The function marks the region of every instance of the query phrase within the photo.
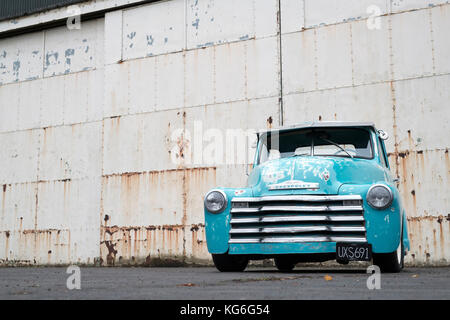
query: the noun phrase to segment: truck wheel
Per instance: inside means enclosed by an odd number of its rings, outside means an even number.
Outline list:
[[[212,254],[213,261],[215,266],[219,271],[224,272],[240,272],[244,271],[248,264],[248,260],[246,257],[237,255],[221,254]]]
[[[397,250],[391,253],[383,254],[373,254],[373,264],[379,266],[381,271],[387,273],[398,273],[403,269],[404,265],[404,252],[403,235],[402,231],[401,238],[401,242]]]
[[[279,271],[284,272],[289,272],[293,270],[296,264],[292,259],[280,257],[281,258],[274,258],[274,261],[276,266]]]

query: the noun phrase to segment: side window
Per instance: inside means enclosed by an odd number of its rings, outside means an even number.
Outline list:
[[[378,148],[380,160],[382,164],[384,167],[388,167],[386,163],[384,151],[380,140],[381,139],[377,138]]]

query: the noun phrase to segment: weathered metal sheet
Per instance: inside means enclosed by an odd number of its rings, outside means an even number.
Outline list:
[[[367,9],[374,6],[379,10],[379,15],[389,13],[390,0],[349,0],[345,1],[339,0],[305,0],[305,27],[316,27],[321,25],[325,25],[362,19],[366,18],[373,14],[374,11]]]
[[[277,1],[271,0],[266,1],[236,0],[229,1],[209,0],[200,1],[194,0],[187,0],[187,48],[195,48],[214,45],[234,41],[244,40],[256,37],[275,35],[277,31]]]
[[[367,25],[367,20],[356,21],[351,24],[352,53],[353,67],[353,79],[354,85],[372,83],[380,81],[386,81],[391,79],[391,73],[389,31],[389,16],[384,16],[379,18],[379,28],[369,29]]]
[[[433,43],[433,55],[435,72],[439,74],[444,73],[450,73],[450,59],[448,58],[450,55],[450,44],[448,40],[448,35],[447,30],[450,30],[450,5],[445,5],[430,9],[432,25],[431,28]]]
[[[175,54],[156,56],[156,110],[172,109],[179,108],[184,104],[184,53],[173,53]],[[172,88],[178,88],[175,90]]]
[[[65,238],[61,248],[62,253],[59,257],[57,252],[51,251],[55,259],[62,261],[62,263],[73,262],[86,263],[90,262],[93,263],[94,258],[98,258],[100,241],[100,230],[99,219],[101,192],[101,182],[100,178],[90,178],[86,179],[70,179],[63,181],[58,181],[40,182],[38,188],[38,207],[36,219],[36,226],[34,232],[40,234],[47,230],[60,235]],[[48,251],[39,250],[35,253],[39,263],[46,263],[46,261]],[[36,246],[42,246],[42,239],[37,238]],[[54,212],[58,212],[57,216]]]
[[[392,22],[392,56],[394,79],[401,79],[425,76],[433,74],[432,38],[431,31],[430,10],[421,10],[391,16]],[[420,46],[416,45],[420,42]]]
[[[70,30],[65,27],[56,28],[45,31],[45,54],[43,64],[44,77],[59,75],[80,71],[90,70],[103,65],[103,43],[104,19],[95,20],[84,22],[82,26],[79,30],[76,29]]]
[[[37,32],[23,35],[14,38],[0,39],[0,85],[8,83],[36,79],[42,77],[42,67],[44,44],[42,33]]]
[[[202,49],[187,51],[185,59],[185,74],[186,78],[185,97],[185,102],[186,106],[196,106],[208,104],[213,104],[215,100],[215,81],[214,83],[215,75],[215,47],[210,47]]]
[[[29,182],[36,181],[37,177],[38,155],[39,148],[40,130],[29,130],[25,131],[19,131],[0,134],[0,145],[2,149],[0,153],[0,185],[15,183]]]
[[[317,81],[319,89],[337,87],[351,86],[353,78],[352,74],[351,31],[349,24],[340,24],[317,29],[316,39],[317,63]]]
[[[246,42],[235,42],[237,43],[226,44],[216,47],[215,54],[216,63],[215,68],[215,74],[216,76],[215,81],[216,89],[215,87],[216,102],[225,102],[244,99],[247,93],[246,78],[246,51],[248,43]]]
[[[173,0],[129,9],[123,11],[123,32],[122,36],[123,50],[123,59],[125,60],[179,51],[185,48],[185,0]]]
[[[336,120],[347,121],[371,121],[375,123],[377,128],[384,129],[392,135],[393,120],[391,91],[389,83],[381,83],[372,85],[343,88],[288,95],[284,97],[285,125],[291,125],[306,121],[332,121]],[[393,150],[394,139],[390,139],[386,141],[387,150]]]
[[[171,151],[178,141],[172,141],[172,131],[183,127],[183,113],[180,111],[172,110],[162,112],[142,114],[104,120],[103,163],[103,173],[107,175],[116,174],[139,172],[168,170],[177,168],[177,164],[172,162]]]
[[[317,88],[317,77],[316,66],[317,64],[315,51],[316,51],[316,30],[307,30],[303,32],[287,34],[282,36],[282,49],[283,89],[283,93],[286,94],[294,92],[300,92],[311,91]]]
[[[270,97],[278,95],[280,89],[279,82],[279,71],[280,67],[279,63],[278,46],[279,42],[277,37],[271,37],[262,39],[249,41],[246,48],[247,53],[246,70],[247,92],[247,98],[251,99],[265,97]]]
[[[450,75],[437,76],[396,82],[393,86],[395,91],[396,108],[395,109],[396,117],[398,148],[399,151],[442,150],[449,147],[448,138],[450,135],[449,111],[450,107],[450,93],[448,89],[450,85]]]
[[[57,180],[80,179],[101,176],[102,154],[102,126],[101,122],[93,122],[76,125],[44,128],[41,138],[39,164],[39,176],[40,180],[52,181]]]
[[[123,12],[124,11],[120,10],[105,13],[104,38],[104,54],[105,52],[104,62],[106,65],[121,62],[122,60],[122,46],[123,24]]]
[[[292,32],[301,31],[305,26],[305,11],[304,13],[305,0],[281,0],[281,31],[283,34]]]
[[[0,85],[0,133],[8,132],[17,130],[18,126],[18,122],[19,88],[19,84],[14,83],[12,84],[4,85]]]
[[[391,0],[391,12],[395,13],[405,11],[410,11],[416,9],[421,9],[430,7],[442,4],[448,3],[448,0]]]

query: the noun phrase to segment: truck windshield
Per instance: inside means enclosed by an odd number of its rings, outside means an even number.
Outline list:
[[[261,140],[259,146],[259,164],[275,159],[300,156],[326,156],[356,158],[373,159],[373,154],[369,130],[354,128],[316,128],[314,129],[307,129],[278,132],[270,132],[261,136]]]

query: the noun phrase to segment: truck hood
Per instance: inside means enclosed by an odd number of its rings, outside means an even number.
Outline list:
[[[341,157],[307,156],[299,156],[268,161],[254,168],[249,178],[249,187],[252,187],[254,196],[284,194],[337,194],[341,185],[346,183],[359,184],[375,183],[375,182],[386,179],[384,170],[378,163],[373,160]],[[270,191],[270,187],[277,187],[280,189]],[[301,190],[291,186],[297,186],[303,185]]]

